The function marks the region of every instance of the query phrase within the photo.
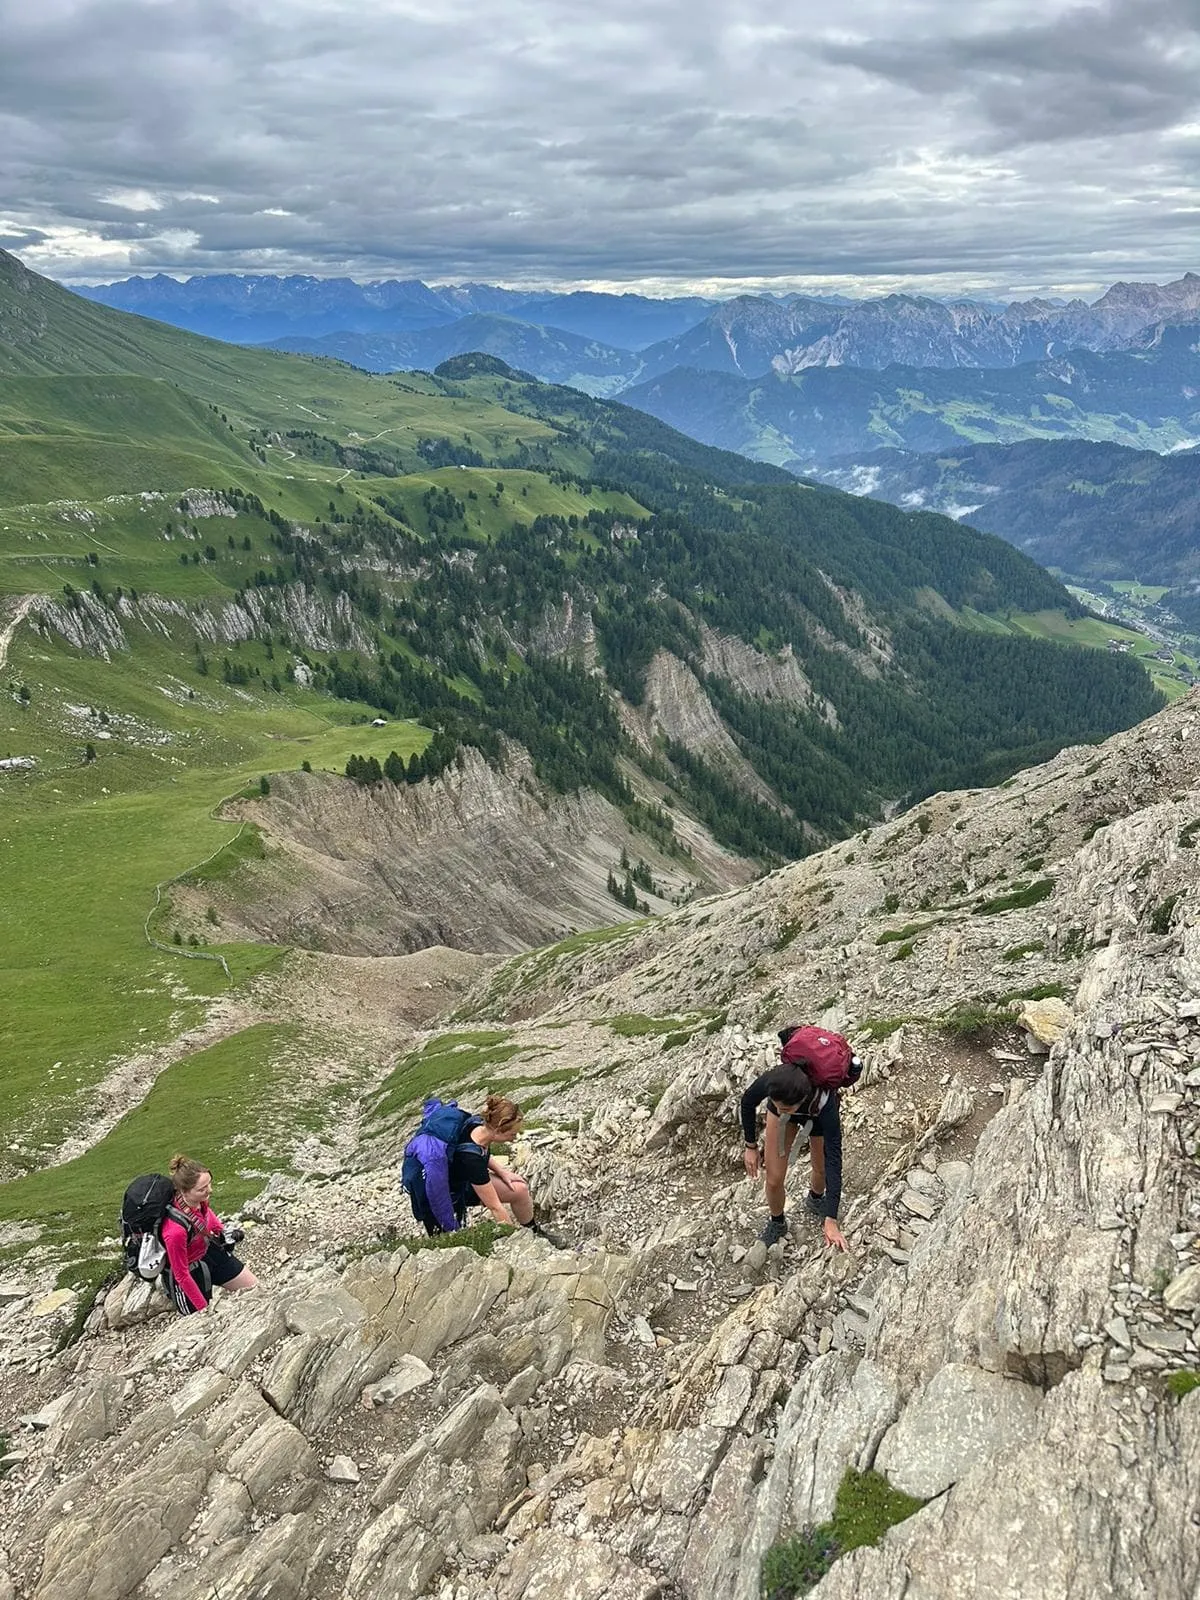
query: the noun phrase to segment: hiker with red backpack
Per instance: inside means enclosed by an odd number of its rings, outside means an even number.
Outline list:
[[[745,1144],[744,1161],[748,1175],[755,1180],[764,1166],[769,1219],[759,1238],[770,1247],[788,1234],[785,1185],[789,1157],[797,1134],[803,1129],[809,1136],[811,1178],[805,1209],[823,1218],[824,1240],[839,1251],[848,1247],[837,1221],[841,1197],[842,1155],[839,1091],[857,1081],[863,1068],[843,1035],[822,1028],[791,1026],[780,1031],[781,1057],[779,1065],[760,1075],[745,1091],[740,1101],[740,1116]],[[758,1107],[766,1101],[765,1139],[761,1156],[756,1132]]]
[[[454,1103],[431,1098],[425,1102],[421,1126],[406,1146],[401,1179],[416,1218],[430,1235],[454,1232],[466,1225],[466,1212],[471,1205],[483,1205],[498,1224],[509,1225],[512,1221],[557,1245],[559,1241],[535,1221],[534,1206],[527,1182],[491,1154],[491,1145],[510,1141],[518,1133],[523,1122],[519,1106],[504,1096],[490,1095],[480,1116],[465,1112]]]

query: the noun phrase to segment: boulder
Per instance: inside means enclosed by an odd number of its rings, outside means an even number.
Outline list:
[[[1050,1047],[1064,1037],[1074,1017],[1072,1009],[1061,998],[1048,998],[1040,1000],[1027,1000],[1022,1003],[1017,1016],[1018,1024],[1039,1044]]]
[[[1018,1448],[1035,1434],[1041,1393],[1026,1384],[972,1367],[951,1363],[943,1367],[909,1402],[881,1442],[874,1465],[898,1490],[924,1500],[937,1495],[977,1466]]]

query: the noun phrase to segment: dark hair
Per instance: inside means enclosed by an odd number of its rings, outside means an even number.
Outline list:
[[[769,1097],[776,1102],[791,1106],[799,1106],[811,1101],[815,1093],[813,1084],[809,1077],[796,1065],[784,1063],[772,1069],[768,1076],[766,1086]]]

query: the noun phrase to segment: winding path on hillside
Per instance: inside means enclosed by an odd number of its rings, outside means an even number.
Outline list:
[[[40,596],[36,595],[21,596],[17,602],[15,612],[8,622],[0,630],[0,672],[7,666],[8,654],[16,629]]]

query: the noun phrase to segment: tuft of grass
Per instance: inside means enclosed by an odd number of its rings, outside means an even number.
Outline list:
[[[906,960],[913,954],[915,947],[914,943],[910,941],[899,945],[890,958],[891,961],[896,962]]]
[[[879,946],[892,942],[910,941],[927,931],[938,926],[936,922],[929,921],[922,923],[911,923],[900,929],[885,931],[878,936],[875,942]]]
[[[1049,897],[1054,892],[1055,879],[1046,877],[1029,884],[1016,887],[1009,893],[976,904],[975,909],[979,915],[995,915],[1012,910],[1030,907]]]
[[[1151,910],[1148,919],[1148,924],[1151,932],[1157,935],[1166,935],[1170,930],[1176,908],[1181,898],[1180,892],[1166,897]]]
[[[482,1257],[490,1256],[497,1242],[517,1231],[512,1225],[502,1225],[489,1218],[452,1233],[413,1236],[399,1241],[410,1253],[435,1249],[462,1247],[469,1248]]]
[[[809,1592],[830,1569],[838,1557],[858,1548],[877,1544],[888,1530],[916,1513],[927,1502],[895,1490],[880,1473],[870,1470],[862,1473],[848,1470],[839,1486],[833,1517],[827,1522],[809,1527],[773,1547],[764,1557],[761,1576],[762,1600],[792,1600]]]
[[[938,1030],[951,1037],[963,1040],[981,1040],[989,1037],[1000,1027],[1012,1021],[1007,1012],[997,1006],[984,1003],[973,1003],[964,1005],[939,1017],[936,1022]]]
[[[1166,1378],[1166,1386],[1169,1392],[1177,1399],[1181,1399],[1200,1387],[1200,1370],[1194,1369],[1175,1371]]]
[[[1043,952],[1045,948],[1044,942],[1039,940],[1017,945],[1009,948],[1002,952],[1001,959],[1008,963],[1013,963],[1021,960],[1024,956]]]
[[[1057,982],[1049,982],[1025,989],[1010,991],[1000,996],[997,1002],[998,1006],[1006,1006],[1012,1002],[1023,1000],[1035,1001],[1053,998],[1066,999],[1068,992],[1067,986]]]
[[[703,1018],[690,1019],[685,1017],[654,1017],[636,1014],[626,1014],[604,1020],[600,1025],[608,1026],[615,1033],[622,1037],[639,1037],[677,1032],[685,1028],[692,1032],[703,1024]]]
[[[872,1042],[878,1042],[889,1037],[906,1024],[924,1022],[928,1019],[914,1015],[903,1015],[894,1017],[868,1020],[861,1024],[860,1031]]]

